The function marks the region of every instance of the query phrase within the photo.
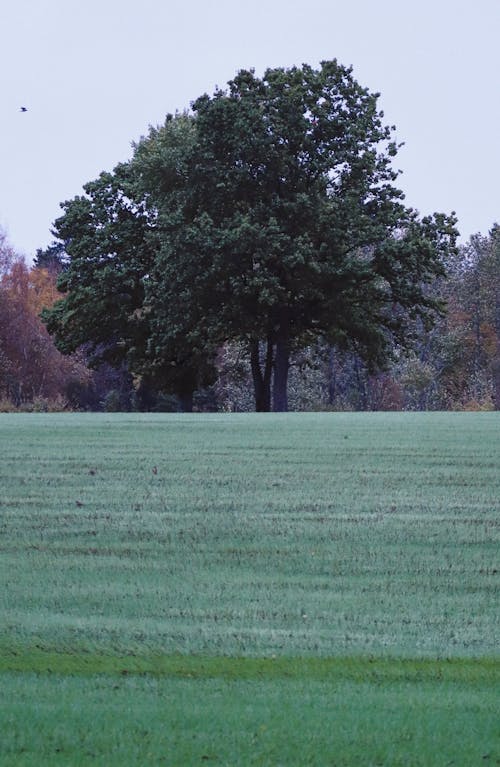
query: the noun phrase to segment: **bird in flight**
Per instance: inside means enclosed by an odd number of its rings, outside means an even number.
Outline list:
[[[21,105],[20,111],[22,112],[26,112],[28,111],[26,107],[22,106]]]

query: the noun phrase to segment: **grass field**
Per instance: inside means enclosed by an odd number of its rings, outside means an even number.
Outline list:
[[[0,765],[191,765],[448,765],[500,764],[499,647],[500,419],[497,413],[351,414],[216,415],[8,414],[0,415],[0,649],[2,738]]]

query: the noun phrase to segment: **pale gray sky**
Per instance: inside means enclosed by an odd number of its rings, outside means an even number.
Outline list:
[[[485,234],[500,217],[500,87],[500,0],[377,0],[256,0],[252,3],[225,0],[0,0],[0,223],[15,248],[29,257],[51,240],[50,227],[60,213],[59,203],[80,193],[82,185],[131,155],[131,143],[146,132],[149,124],[162,123],[166,113],[186,108],[196,97],[226,83],[239,69],[254,67],[259,75],[269,66],[316,65],[322,60],[336,58],[343,64],[352,65],[358,82],[382,94],[380,102],[388,123],[397,125],[397,139],[407,142],[395,162],[404,171],[399,181],[409,204],[423,213],[456,210],[463,239],[478,231]]]

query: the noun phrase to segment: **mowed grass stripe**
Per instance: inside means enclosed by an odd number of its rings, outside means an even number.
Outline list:
[[[500,763],[500,738],[497,689],[489,683],[465,683],[440,679],[415,681],[372,679],[365,681],[337,678],[328,680],[288,677],[239,679],[155,677],[150,675],[89,675],[2,673],[0,761],[3,767],[38,767],[104,765],[108,767],[140,767],[152,765],[183,767],[209,763],[223,767],[312,767],[445,767],[471,767]]]
[[[436,681],[477,683],[494,685],[500,683],[500,659],[495,658],[434,660],[430,659],[395,659],[370,657],[298,658],[281,657],[271,658],[188,656],[170,655],[122,656],[52,652],[35,648],[22,651],[5,650],[0,653],[0,672],[18,672],[66,675],[92,675],[97,674],[120,675],[148,675],[160,677],[214,678],[233,679],[271,679],[288,678],[333,681],[341,679],[363,682],[389,682],[400,681],[411,682]]]

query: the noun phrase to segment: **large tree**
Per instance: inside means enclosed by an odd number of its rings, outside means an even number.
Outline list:
[[[348,69],[331,60],[318,68],[269,69],[260,79],[251,71],[243,71],[223,89],[194,101],[191,114],[170,117],[136,146],[133,160],[85,189],[88,196],[66,204],[66,212],[56,225],[71,260],[60,282],[68,297],[52,312],[49,324],[63,347],[73,348],[76,341],[114,339],[114,350],[127,348],[130,361],[166,381],[179,380],[187,391],[199,382],[199,370],[209,370],[216,348],[229,339],[243,342],[249,351],[257,410],[287,410],[287,381],[291,352],[319,337],[357,353],[373,367],[385,364],[394,340],[405,343],[416,316],[429,323],[438,307],[425,288],[442,272],[442,260],[455,241],[454,219],[440,214],[422,219],[404,204],[392,163],[398,149],[392,128],[385,126],[374,95],[357,83]],[[123,193],[124,174],[129,188]]]
[[[234,338],[247,344],[252,365],[257,410],[270,408],[272,375],[273,409],[287,409],[287,379],[291,352],[318,337],[354,350],[373,366],[384,364],[393,341],[407,342],[410,323],[417,315],[429,323],[437,306],[425,289],[442,271],[442,259],[455,240],[454,219],[440,214],[420,220],[416,212],[403,205],[403,194],[393,185],[398,174],[391,166],[397,151],[392,128],[383,125],[376,97],[354,80],[351,70],[332,62],[324,62],[317,71],[309,67],[267,70],[262,79],[242,70],[225,91],[202,97],[193,103],[195,137],[179,168],[183,181],[182,189],[160,185],[162,131],[155,131],[137,148],[136,163],[150,162],[144,171],[162,235],[148,294],[155,320],[151,330],[158,349],[168,340],[171,329],[188,306],[209,335],[220,342]]]
[[[152,265],[154,257],[154,245],[149,242],[146,235],[149,227],[148,215],[133,197],[133,185],[128,164],[121,164],[111,173],[102,173],[98,179],[85,185],[84,194],[62,204],[65,213],[56,221],[54,231],[67,254],[66,265],[59,275],[58,286],[64,296],[44,317],[49,331],[55,335],[58,348],[67,354],[84,344],[89,344],[95,365],[105,360],[119,365],[126,356],[142,355],[144,346],[147,342],[147,325],[142,313],[144,298],[144,276]]]
[[[159,357],[152,341],[151,324],[154,320],[145,298],[147,286],[152,274],[158,246],[158,233],[155,213],[146,207],[148,196],[140,185],[136,164],[122,163],[111,173],[102,173],[98,179],[85,185],[84,194],[62,204],[65,213],[55,223],[54,233],[64,248],[65,256],[58,282],[59,290],[66,295],[42,315],[61,352],[70,353],[83,346],[92,366],[97,367],[104,362],[120,367],[125,363],[130,371],[139,377],[142,390],[147,389],[171,391],[178,395],[183,409],[191,409],[193,392],[202,384],[213,379],[213,369],[202,355],[197,356],[178,327],[170,326],[168,340]],[[58,250],[55,243],[51,251]]]

